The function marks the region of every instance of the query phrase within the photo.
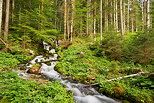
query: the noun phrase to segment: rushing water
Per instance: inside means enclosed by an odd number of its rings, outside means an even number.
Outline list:
[[[63,79],[62,75],[56,71],[55,72],[54,68],[57,62],[56,59],[57,61],[58,56],[55,51],[55,49],[52,49],[50,45],[49,45],[45,42],[44,43],[43,41],[44,49],[48,51],[48,52],[53,54],[53,57],[43,57],[42,55],[38,56],[37,56],[32,60],[28,63],[26,65],[27,70],[25,72],[21,71],[18,71],[20,76],[21,74],[22,76],[22,78],[31,78],[31,74],[30,76],[27,72],[31,66],[32,67],[35,64],[40,62],[41,64],[40,74],[44,75],[46,77],[50,79],[48,80],[60,81],[63,86],[69,91],[71,91],[73,92],[73,96],[75,101],[75,103],[121,103],[119,102],[118,102],[108,97],[97,92],[94,88],[85,86],[84,84],[79,83],[75,83],[71,82],[68,80]],[[50,64],[50,66],[48,63],[48,65],[45,63],[41,63],[46,61],[51,61]]]

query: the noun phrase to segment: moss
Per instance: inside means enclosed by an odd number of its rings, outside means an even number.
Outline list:
[[[118,98],[124,96],[125,92],[125,88],[121,87],[112,87],[112,88],[114,92],[115,93],[111,94]]]

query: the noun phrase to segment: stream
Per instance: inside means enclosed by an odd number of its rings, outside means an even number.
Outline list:
[[[32,60],[26,64],[22,64],[18,67],[25,66],[27,67],[26,71],[24,70],[16,70],[21,78],[26,79],[34,78],[38,80],[42,80],[47,81],[48,79],[52,81],[59,81],[68,91],[72,91],[73,92],[73,96],[75,101],[75,103],[120,103],[122,102],[117,101],[102,94],[101,94],[95,90],[95,89],[91,87],[87,87],[86,85],[80,83],[76,83],[72,81],[64,79],[62,75],[56,71],[55,72],[54,68],[56,65],[58,59],[58,55],[54,49],[49,45],[45,42],[43,42],[44,48],[46,50],[54,56],[50,57],[45,57],[42,55],[37,56]],[[41,68],[39,72],[42,75],[29,74],[28,71],[34,64],[39,63],[41,64]],[[50,65],[49,63],[45,63],[45,61],[50,61]],[[45,77],[47,78],[42,78]]]

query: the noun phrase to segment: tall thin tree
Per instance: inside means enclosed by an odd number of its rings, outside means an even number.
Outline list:
[[[71,0],[71,29],[70,27],[71,31],[70,29],[71,37],[70,41],[74,40],[73,39],[73,34],[74,30],[73,32],[74,26],[74,19],[75,7],[75,0]]]
[[[6,0],[6,12],[5,21],[4,34],[4,41],[7,42],[8,38],[8,34],[9,20],[9,14],[10,10],[9,12],[10,4],[10,0]]]
[[[122,0],[120,0],[120,18],[121,30],[122,38],[124,38],[124,32],[123,19],[123,13]]]
[[[0,0],[0,38],[2,35],[2,14],[3,4],[3,0]]]
[[[67,0],[64,0],[64,40],[66,40],[67,27]]]
[[[150,0],[147,0],[147,28],[150,28]]]
[[[103,24],[102,19],[102,0],[100,0],[100,41],[102,44],[102,22]]]

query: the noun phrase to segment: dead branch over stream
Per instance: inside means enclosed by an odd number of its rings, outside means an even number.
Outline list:
[[[146,72],[138,72],[138,73],[124,76],[116,78],[103,81],[100,83],[96,83],[88,85],[89,86],[93,86],[98,85],[102,83],[114,81],[123,79],[133,77],[140,75],[145,75],[149,74],[147,75],[153,74],[154,74],[154,73]]]

